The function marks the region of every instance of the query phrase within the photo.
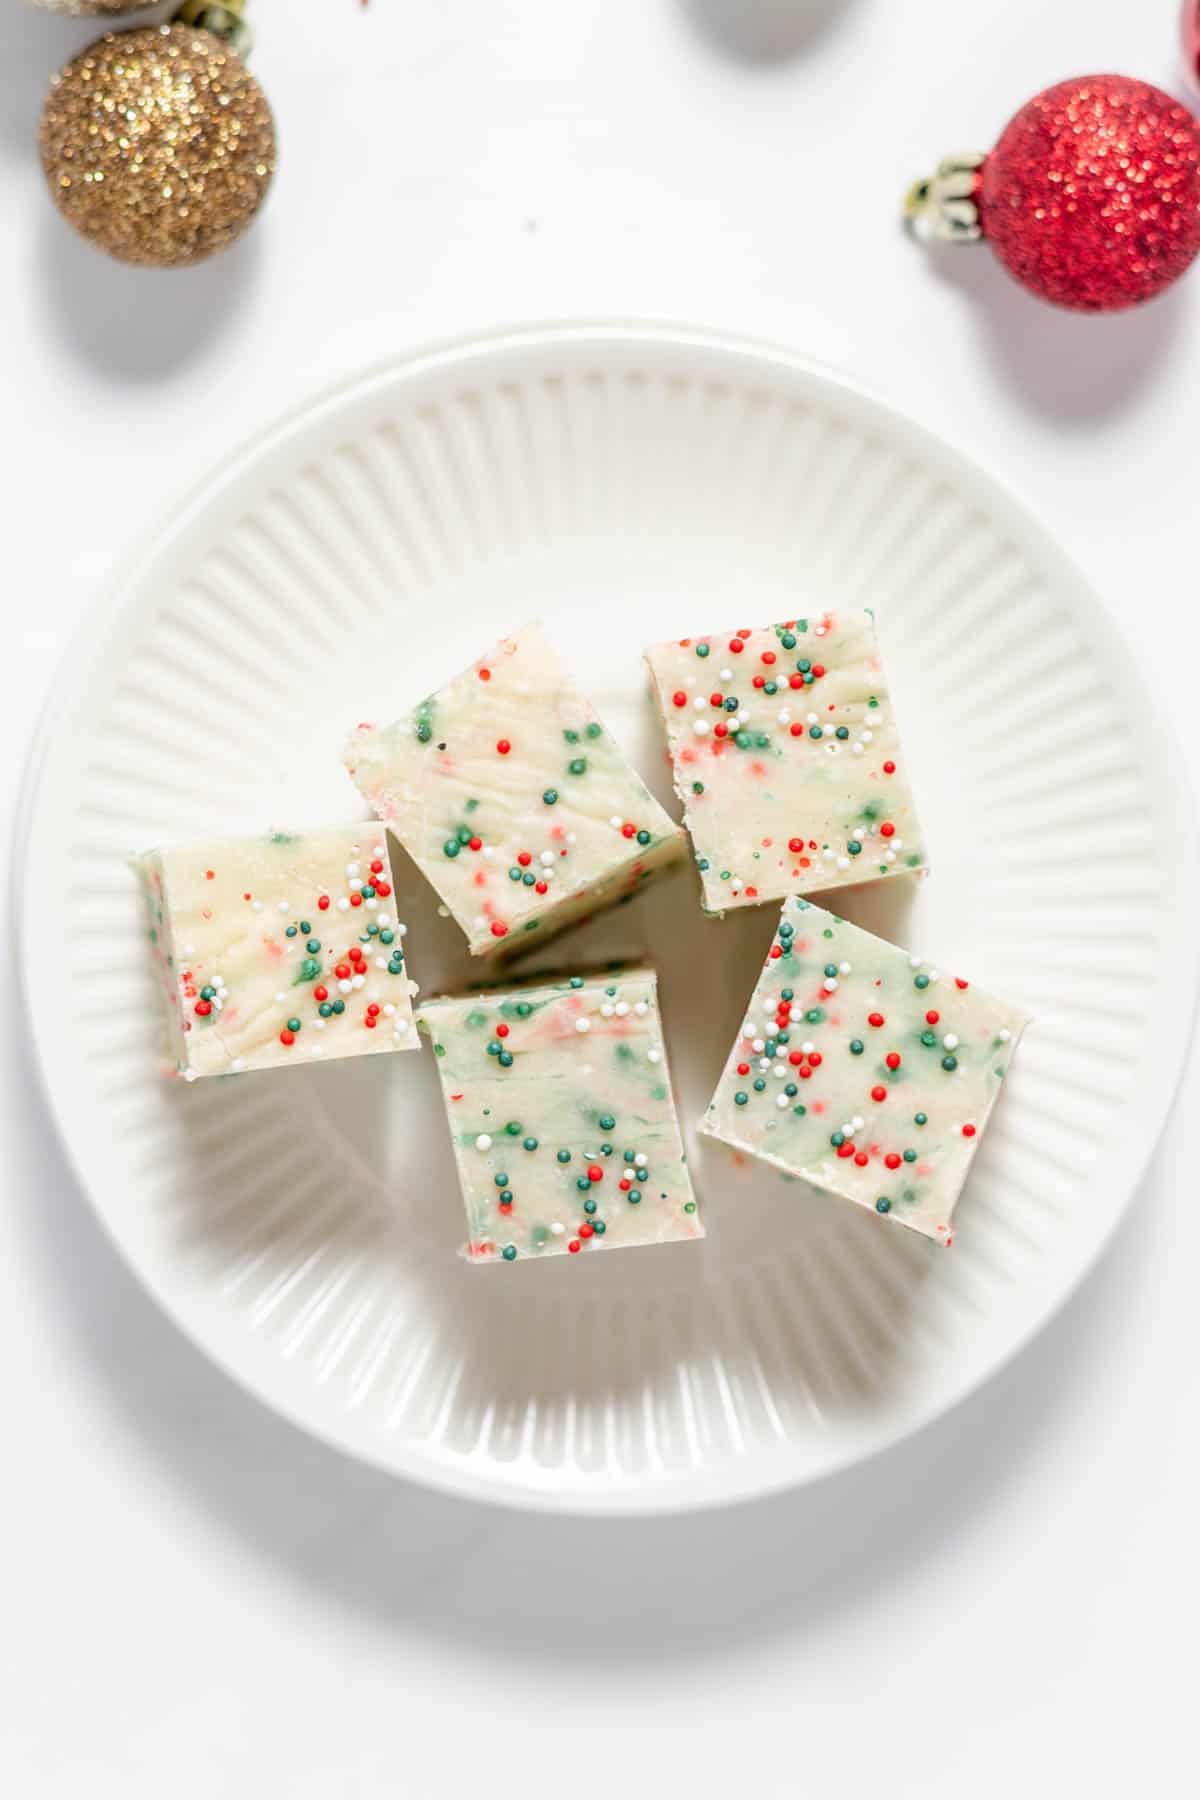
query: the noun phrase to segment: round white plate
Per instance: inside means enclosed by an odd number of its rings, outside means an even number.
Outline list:
[[[1098,603],[1040,529],[971,466],[877,402],[796,357],[681,329],[607,325],[533,329],[399,361],[309,405],[223,468],[163,529],[81,636],[47,713],[27,789],[22,959],[32,1030],[52,1106],[84,1187],[119,1247],[179,1325],[251,1391],[334,1444],[393,1470],[467,1494],[566,1510],[653,1510],[724,1500],[818,1477],[930,1421],[996,1368],[1047,1318],[1098,1254],[1148,1161],[1183,1058],[1196,987],[1193,812],[1149,697]],[[935,870],[912,894],[901,881],[845,901],[846,913],[970,975],[1036,1015],[961,1204],[952,1251],[693,1143],[708,1237],[703,1244],[481,1269],[456,1259],[463,1226],[431,1057],[379,1058],[188,1086],[156,1074],[157,1019],[128,854],[157,842],[362,816],[337,751],[356,719],[398,712],[503,631],[540,614],[663,797],[670,788],[638,654],[654,638],[773,619],[837,602],[877,607]],[[700,1117],[772,930],[769,913],[705,922],[689,874],[561,943],[561,960],[645,947],[661,967],[676,1086],[687,1120]],[[399,883],[415,976],[432,990],[472,972],[411,866]]]

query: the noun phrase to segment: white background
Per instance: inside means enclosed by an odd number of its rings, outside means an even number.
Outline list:
[[[275,1421],[182,1343],[107,1247],[64,1165],[33,1088],[10,960],[2,988],[3,1234],[0,1261],[0,1789],[7,1795],[248,1796],[723,1794],[843,1796],[1182,1793],[1193,1778],[1196,1436],[1197,1062],[1129,1219],[1097,1273],[1040,1340],[969,1405],[897,1452],[810,1492],[682,1521],[601,1525],[481,1511],[360,1471]],[[326,383],[404,348],[506,322],[585,315],[665,315],[778,339],[850,371],[975,455],[1049,522],[1121,621],[1194,775],[1200,273],[1145,313],[1094,322],[1041,309],[1006,282],[986,250],[959,253],[939,272],[896,228],[905,184],[948,149],[989,146],[1016,105],[1056,78],[1111,67],[1187,91],[1175,45],[1176,0],[435,0],[256,0],[257,70],[278,109],[282,166],[268,212],[238,251],[190,275],[119,270],[76,243],[46,201],[32,139],[48,73],[93,30],[0,0],[0,309],[5,651],[2,795],[11,818],[24,750],[56,666],[110,572],[170,504],[243,438]]]

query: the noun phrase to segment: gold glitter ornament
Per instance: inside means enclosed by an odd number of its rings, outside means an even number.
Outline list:
[[[187,267],[229,246],[239,237],[261,206],[274,172],[276,149],[274,125],[267,99],[233,44],[248,41],[240,0],[186,0],[174,23],[103,36],[75,58],[56,76],[42,116],[40,138],[43,167],[58,209],[87,240],[120,261],[152,267]]]
[[[149,0],[33,0],[34,4],[44,10],[76,16],[97,15],[113,15],[145,9]]]

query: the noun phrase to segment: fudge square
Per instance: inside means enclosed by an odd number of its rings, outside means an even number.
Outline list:
[[[767,627],[658,644],[646,653],[666,727],[675,779],[702,884],[702,904],[709,913],[923,870],[927,862],[870,612],[840,609]]]
[[[653,971],[639,970],[526,984],[467,997],[434,999],[418,1007],[418,1024],[433,1042],[468,1221],[467,1259],[480,1263],[698,1239],[704,1235],[688,1173],[669,1079]]]
[[[1015,1009],[798,897],[787,901],[745,1022],[707,1112],[702,1131],[820,1188],[854,1201],[950,1245],[954,1210],[1026,1019]]]
[[[638,890],[653,874],[685,855],[686,836],[654,799],[572,680],[538,625],[532,625],[492,647],[474,664],[390,727],[359,726],[346,751],[346,766],[371,808],[385,821],[439,894],[478,956],[522,948]]]
[[[295,835],[282,832],[149,852],[135,865],[145,897],[150,941],[166,1012],[168,1051],[177,1073],[188,1079],[285,1066],[316,1058],[335,1058],[420,1048],[410,1009],[415,986],[408,977],[404,954],[405,925],[396,920],[384,833],[375,825],[360,824]]]

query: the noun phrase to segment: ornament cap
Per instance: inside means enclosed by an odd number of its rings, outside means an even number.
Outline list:
[[[981,170],[986,160],[986,153],[965,152],[942,158],[934,175],[912,184],[905,201],[905,219],[911,230],[922,239],[958,244],[976,243],[983,235],[977,198]]]
[[[246,0],[183,0],[173,15],[174,22],[210,32],[241,55],[248,55],[253,46],[253,32],[245,17]]]

